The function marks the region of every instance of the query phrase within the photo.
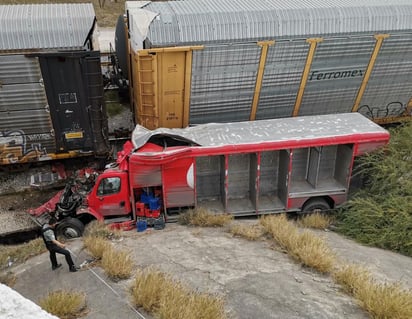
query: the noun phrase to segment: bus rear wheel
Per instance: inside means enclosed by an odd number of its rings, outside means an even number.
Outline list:
[[[314,199],[309,199],[304,205],[302,209],[302,212],[305,213],[310,213],[314,212],[315,213],[331,209],[331,207],[327,201],[325,199],[321,198],[312,198]]]

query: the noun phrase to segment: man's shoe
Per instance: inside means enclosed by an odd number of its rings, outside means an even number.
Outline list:
[[[80,268],[75,266],[71,266],[73,267],[70,267],[70,272],[77,272]]]
[[[57,264],[56,266],[52,266],[52,270],[55,270],[61,267],[63,265],[61,264]]]

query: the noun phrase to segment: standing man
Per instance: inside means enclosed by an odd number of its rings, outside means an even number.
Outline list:
[[[63,254],[69,267],[70,272],[76,272],[79,268],[75,266],[70,253],[66,248],[65,250],[65,245],[57,240],[54,230],[57,223],[57,218],[51,217],[48,223],[44,224],[42,228],[42,236],[46,246],[49,251],[50,255],[50,259],[52,266],[52,271],[62,266],[62,264],[57,263],[56,253]]]

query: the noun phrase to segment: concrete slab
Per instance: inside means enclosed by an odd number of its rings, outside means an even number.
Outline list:
[[[136,267],[142,268],[150,266],[172,275],[172,277],[193,289],[220,295],[225,299],[227,312],[231,319],[314,319],[366,319],[370,316],[358,307],[355,300],[342,292],[329,276],[321,275],[294,262],[289,256],[278,249],[271,240],[263,240],[254,242],[232,237],[226,229],[185,227],[177,224],[168,224],[164,230],[149,229],[144,232],[129,231],[124,233],[122,240],[112,242],[116,248],[129,251],[133,256]],[[80,290],[86,292],[89,311],[85,319],[104,319],[153,318],[148,314],[139,315],[130,307],[128,289],[132,279],[115,283],[108,279],[99,267],[70,274],[62,256],[58,258],[65,266],[55,271],[51,271],[47,253],[33,258],[28,262],[12,269],[19,277],[13,288],[27,298],[35,302],[50,291],[62,288]],[[346,261],[364,264],[381,279],[389,281],[400,281],[407,288],[411,288],[412,276],[412,258],[379,249],[361,246],[332,232],[319,232],[328,242],[331,248]],[[69,247],[77,257],[77,265],[89,257],[83,249],[81,239],[69,242]]]
[[[222,229],[214,228],[191,228],[169,223],[163,231],[151,230],[145,233],[128,233],[124,241],[118,244],[133,252],[137,265],[141,267],[154,266],[195,289],[221,295],[226,299],[227,310],[235,318],[243,319],[260,318],[305,318],[309,319],[348,318],[359,319],[368,318],[368,315],[359,308],[354,300],[341,292],[338,286],[334,284],[331,278],[303,268],[294,262],[285,254],[273,248],[271,241],[260,241],[254,242],[239,238],[234,238]]]
[[[138,314],[129,303],[129,297],[127,292],[128,286],[128,282],[121,282],[115,283],[108,278],[100,268],[89,268],[85,267],[80,271],[73,273],[69,272],[68,267],[63,256],[58,254],[58,261],[64,266],[52,272],[51,268],[48,253],[31,258],[27,263],[18,266],[13,269],[18,278],[13,288],[25,297],[37,303],[50,292],[61,289],[85,292],[87,303],[87,315],[81,318],[91,319],[134,318],[145,318],[150,319],[152,317],[142,312],[142,316]],[[67,247],[72,251],[76,265],[80,265],[84,261],[91,258],[82,248],[82,242],[79,238],[68,243]]]

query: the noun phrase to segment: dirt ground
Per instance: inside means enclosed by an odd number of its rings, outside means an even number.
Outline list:
[[[36,224],[27,213],[28,209],[38,207],[50,199],[58,190],[38,191],[30,190],[18,193],[0,196],[0,239],[3,239],[5,235],[18,231],[25,231],[31,229],[36,228]]]
[[[356,303],[356,301],[341,291],[330,276],[321,275],[296,263],[287,255],[278,249],[271,240],[249,241],[231,236],[225,228],[204,228],[188,227],[175,224],[167,224],[165,230],[155,230],[149,229],[144,232],[128,231],[121,240],[113,243],[120,249],[127,249],[133,255],[136,266],[140,268],[152,266],[170,274],[176,279],[197,290],[210,292],[223,296],[226,301],[226,308],[231,318],[245,319],[258,318],[305,318],[309,319],[336,318],[366,318],[370,317]],[[72,274],[63,269],[58,273],[50,272],[48,256],[44,254],[15,269],[18,278],[14,289],[35,302],[53,288],[65,288],[80,289],[87,292],[89,312],[86,319],[110,318],[110,311],[101,305],[113,303],[113,296],[104,285],[99,288],[91,271],[84,271]],[[406,288],[412,289],[412,258],[379,249],[362,246],[331,231],[318,231],[338,256],[347,262],[354,262],[365,266],[371,271],[376,279],[389,282],[399,282]],[[127,301],[127,288],[130,284],[130,280],[111,284],[124,298],[124,312],[117,312],[117,319],[131,318]],[[20,203],[24,206],[29,206],[30,202],[36,202],[37,198],[29,196],[24,200],[19,200],[13,197],[1,201],[0,207],[7,208],[11,203],[16,210]],[[86,258],[80,239],[76,239],[68,245],[79,255],[76,259],[79,264]],[[255,219],[241,219],[234,222],[245,223],[256,223]],[[48,276],[47,284],[43,281],[44,276]],[[97,270],[103,277],[101,270]]]

